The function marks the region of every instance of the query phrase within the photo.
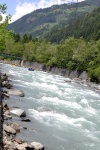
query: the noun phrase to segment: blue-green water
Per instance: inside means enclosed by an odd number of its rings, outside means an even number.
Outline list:
[[[73,81],[70,83],[65,82],[66,78],[61,76],[39,71],[30,72],[27,68],[17,67],[5,64],[0,64],[0,67],[2,71],[12,76],[8,77],[12,80],[13,87],[23,90],[25,94],[25,98],[17,98],[11,99],[11,105],[14,106],[16,105],[25,110],[27,114],[27,117],[31,119],[31,123],[25,123],[29,130],[22,132],[20,136],[23,136],[23,140],[28,140],[29,142],[36,141],[41,143],[45,146],[46,150],[100,150],[100,94],[93,91],[87,87],[85,87]]]

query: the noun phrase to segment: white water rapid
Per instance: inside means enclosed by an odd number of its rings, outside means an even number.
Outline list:
[[[25,93],[25,97],[18,98],[14,97],[9,101],[11,106],[17,106],[23,108],[27,114],[27,118],[31,118],[31,122],[25,124],[28,129],[24,131],[23,135],[19,134],[24,140],[28,140],[30,142],[35,141],[39,142],[43,144],[46,150],[100,150],[100,94],[94,91],[87,86],[83,86],[79,84],[74,81],[70,82],[65,82],[66,78],[62,76],[52,74],[40,71],[30,71],[26,68],[19,67],[13,66],[6,64],[0,64],[0,69],[4,72],[10,75],[9,77],[14,87],[21,89]]]

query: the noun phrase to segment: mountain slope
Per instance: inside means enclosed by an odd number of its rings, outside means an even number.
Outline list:
[[[96,40],[100,39],[100,7],[97,8],[92,11],[92,12],[85,15],[81,18],[75,20],[77,21],[73,22],[75,23],[71,22],[66,26],[66,25],[62,27],[59,29],[56,27],[52,28],[50,32],[46,35],[45,34],[45,39],[54,43],[55,41],[55,43],[59,43],[60,41],[64,40],[69,37],[73,36],[77,38],[83,37],[84,39],[89,41],[90,40]]]
[[[75,4],[77,3],[71,4],[55,5],[51,7],[43,9],[40,9],[33,12],[29,14],[24,16],[16,21],[12,23],[8,26],[8,30],[12,30],[16,33],[20,33],[21,35],[26,34],[24,33],[31,34],[35,39],[35,37],[40,38],[44,37],[50,30],[54,27],[59,29],[66,25],[66,26],[70,23],[68,22],[73,22],[78,18],[82,17],[85,13],[92,11],[93,9],[99,5],[100,5],[100,0],[87,0],[82,2]]]

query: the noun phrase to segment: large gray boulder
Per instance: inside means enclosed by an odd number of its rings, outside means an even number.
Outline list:
[[[20,97],[24,97],[24,94],[22,90],[14,89],[9,89],[8,92],[9,95],[20,96]]]
[[[20,109],[14,109],[10,110],[10,113],[19,117],[26,117],[26,112],[24,110]]]

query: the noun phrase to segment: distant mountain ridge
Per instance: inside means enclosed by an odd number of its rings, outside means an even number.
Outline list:
[[[24,16],[16,21],[12,23],[8,26],[8,30],[12,30],[16,33],[19,33],[20,35],[29,34],[30,34],[34,37],[32,38],[36,38],[36,37],[40,39],[44,37],[50,32],[52,28],[54,29],[55,27],[55,33],[57,28],[57,30],[60,30],[63,26],[67,25],[72,22],[74,23],[76,19],[80,18],[86,14],[86,13],[90,12],[95,8],[99,6],[100,6],[100,0],[86,0],[79,3],[69,4],[55,5],[48,8],[35,10],[35,11],[31,13]]]

